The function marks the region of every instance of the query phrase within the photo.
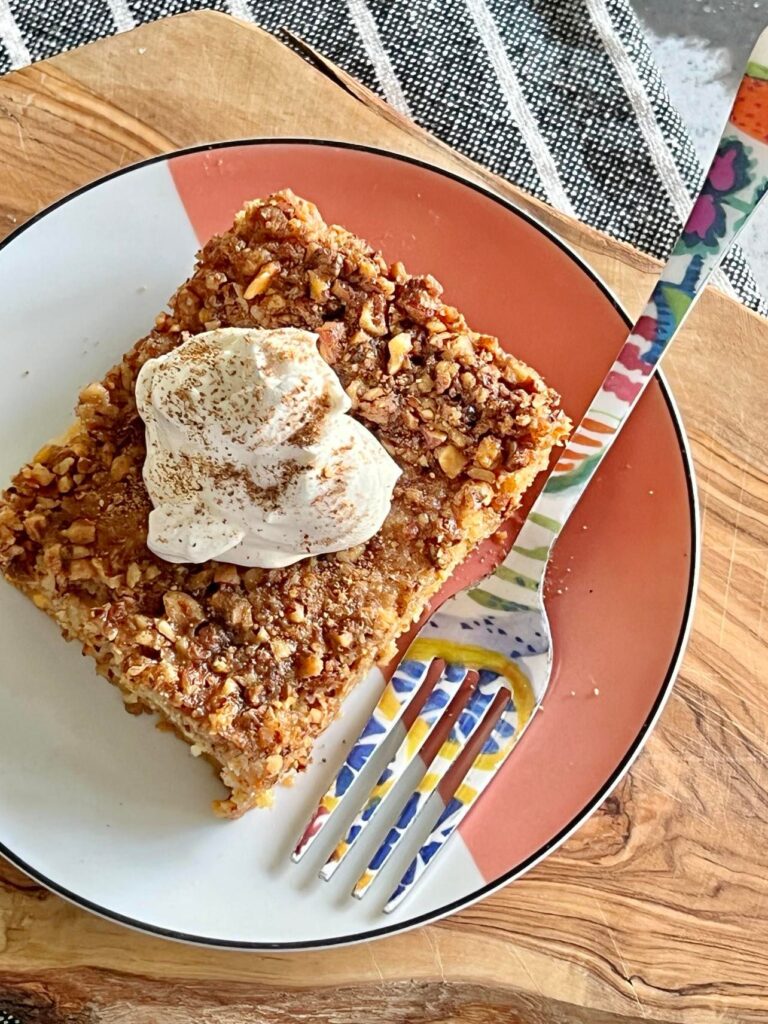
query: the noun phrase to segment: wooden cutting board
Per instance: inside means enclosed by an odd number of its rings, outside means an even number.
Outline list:
[[[694,630],[682,672],[659,726],[630,774],[595,815],[560,851],[520,881],[443,923],[375,943],[326,952],[262,955],[190,948],[132,932],[71,906],[0,861],[0,1009],[27,1021],[71,1024],[312,1021],[338,1024],[416,1022],[563,1024],[675,1021],[699,1023],[768,1021],[768,779],[767,592],[768,558],[768,323],[711,289],[697,307],[666,365],[693,446],[703,518],[703,562]],[[454,153],[401,118],[315,54],[314,67],[269,35],[220,14],[182,15],[78,50],[0,78],[0,237],[73,188],[142,157],[199,142],[247,136],[304,136],[358,141],[418,156],[491,186],[537,215],[578,250],[611,285],[632,314],[639,311],[657,269],[655,261],[542,205]]]

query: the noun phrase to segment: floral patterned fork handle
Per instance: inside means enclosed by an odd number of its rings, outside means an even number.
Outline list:
[[[644,388],[655,367],[715,269],[716,269],[768,189],[768,33],[765,29],[755,45],[706,180],[680,236],[644,310],[563,455],[558,460],[537,505],[537,511],[556,520],[559,530],[586,488],[609,446]]]

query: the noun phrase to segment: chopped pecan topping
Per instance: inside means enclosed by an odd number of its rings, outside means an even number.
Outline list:
[[[218,764],[231,796],[218,804],[219,813],[233,816],[261,803],[276,780],[307,766],[313,739],[336,715],[345,692],[374,664],[393,656],[395,639],[422,613],[425,602],[475,543],[491,534],[518,504],[524,487],[568,429],[556,397],[533,371],[503,352],[496,339],[473,332],[460,313],[443,302],[441,285],[431,276],[409,276],[401,262],[389,266],[367,243],[340,227],[326,225],[313,205],[287,191],[246,204],[230,230],[211,239],[200,252],[197,265],[148,334],[100,381],[80,392],[76,423],[64,440],[47,445],[18,473],[0,501],[0,568],[95,659],[101,672],[123,689],[127,708],[158,710],[193,746]],[[403,468],[386,523],[367,544],[274,570],[243,569],[227,564],[179,565],[161,561],[145,547],[149,501],[142,479],[144,436],[133,393],[141,365],[212,325],[273,328],[290,325],[318,332],[320,353],[340,378],[356,415]]]

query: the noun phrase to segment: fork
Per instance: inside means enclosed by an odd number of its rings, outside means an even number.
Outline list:
[[[363,897],[474,735],[484,727],[489,735],[383,909],[389,913],[407,896],[504,764],[541,706],[551,676],[554,648],[543,593],[548,561],[556,540],[691,309],[715,269],[768,190],[768,28],[754,48],[711,167],[689,217],[646,306],[530,510],[506,559],[483,581],[450,597],[429,617],[407,649],[365,727],[307,825],[292,855],[297,862],[318,838],[372,756],[389,737],[431,673],[441,669],[418,714],[353,821],[319,873],[322,879],[330,879],[379,811],[391,798],[396,786],[463,688],[471,691],[449,732],[415,789],[400,807],[387,834],[353,889],[353,896]]]

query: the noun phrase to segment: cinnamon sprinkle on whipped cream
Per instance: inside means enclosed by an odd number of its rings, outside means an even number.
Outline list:
[[[148,546],[156,555],[170,562],[199,563],[213,559],[242,566],[272,568],[288,565],[311,555],[337,551],[363,543],[377,533],[387,515],[400,469],[379,442],[363,425],[347,414],[351,404],[337,377],[317,350],[317,334],[293,328],[271,330],[223,328],[192,336],[173,351],[144,363],[136,383],[136,404],[146,428],[147,453],[142,474],[153,506],[149,517]]]

